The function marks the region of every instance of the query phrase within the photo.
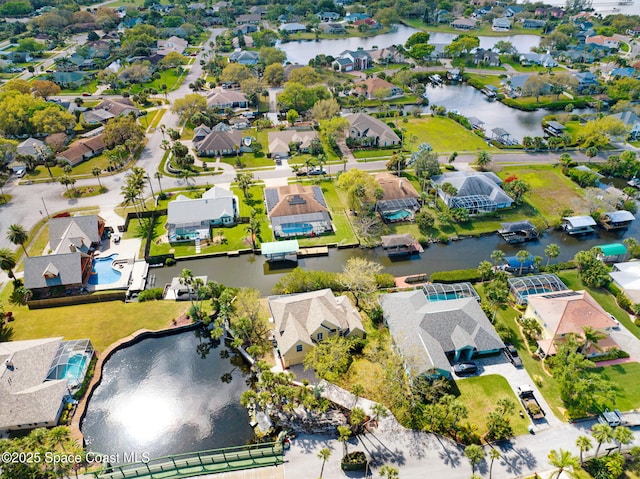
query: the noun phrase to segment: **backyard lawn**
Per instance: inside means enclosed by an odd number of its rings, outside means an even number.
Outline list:
[[[524,412],[518,399],[507,381],[503,376],[497,375],[486,375],[456,380],[456,385],[460,392],[459,399],[467,406],[469,413],[469,422],[478,426],[478,433],[481,437],[487,432],[486,419],[487,414],[495,409],[497,401],[503,398],[507,398],[513,401],[517,408],[510,417],[510,421],[513,427],[514,435],[520,435],[528,433],[529,418],[525,413],[524,418],[520,417],[519,411]]]
[[[22,340],[61,336],[68,340],[75,339],[90,338],[96,350],[101,351],[114,342],[142,328],[154,330],[168,327],[172,320],[188,310],[189,304],[176,302],[156,301],[141,303],[126,303],[119,301],[109,301],[98,304],[90,304],[30,310],[25,306],[10,305],[15,319],[9,326],[13,332],[11,340]],[[8,285],[0,294],[0,302],[7,305],[12,286]]]
[[[591,373],[603,377],[616,385],[616,400],[614,405],[610,405],[610,408],[614,407],[623,411],[628,411],[636,409],[640,407],[640,363],[634,362],[600,368],[594,368]]]
[[[488,146],[485,141],[474,133],[466,129],[454,121],[448,118],[435,116],[434,117],[410,118],[407,124],[400,122],[400,128],[406,128],[406,137],[409,138],[414,135],[417,137],[416,146],[424,142],[431,144],[434,151],[439,152],[465,151],[490,150],[495,150],[495,148]]]

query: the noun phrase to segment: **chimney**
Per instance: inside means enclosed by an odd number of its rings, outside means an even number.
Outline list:
[[[403,192],[404,190],[403,181],[404,180],[400,179],[399,183],[399,187]]]

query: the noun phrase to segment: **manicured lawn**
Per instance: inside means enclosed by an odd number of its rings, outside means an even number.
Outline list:
[[[108,301],[102,303],[30,310],[25,306],[12,305],[7,310],[12,311],[16,320],[9,324],[13,331],[12,340],[22,340],[61,336],[68,340],[90,338],[96,350],[101,351],[114,342],[131,334],[137,330],[145,328],[153,330],[168,327],[173,319],[186,312],[189,306],[188,302],[177,302],[155,301],[140,303],[125,303],[118,301]],[[9,306],[8,298],[12,289],[11,283],[0,294],[0,302]]]
[[[84,92],[88,92],[92,94],[96,92],[98,83],[98,79],[92,79],[92,80],[83,85],[79,86],[76,88],[70,88],[62,89],[60,93],[62,95],[78,95]]]
[[[425,117],[421,118],[413,118],[409,119],[408,123],[400,123],[401,128],[406,128],[406,136],[411,138],[414,134],[417,138],[415,145],[418,145],[424,142],[430,143],[434,151],[438,152],[490,150],[494,150],[481,138],[452,120],[442,117]]]
[[[616,385],[616,397],[615,404],[608,406],[614,407],[623,411],[628,411],[636,409],[640,407],[640,364],[636,362],[632,362],[623,364],[601,368],[595,368],[592,370],[593,374],[601,376],[610,381]]]
[[[104,153],[103,153],[74,166],[70,176],[79,176],[83,175],[92,176],[92,169],[98,167],[103,171],[109,167],[109,157]],[[41,165],[27,174],[27,178],[32,180],[41,179],[50,179],[49,173],[46,167]],[[54,179],[64,176],[65,174],[63,170],[60,166],[52,166],[50,169]]]
[[[373,149],[359,150],[353,151],[354,157],[358,159],[366,159],[373,158],[378,159],[383,158],[387,158],[392,156],[396,150],[387,148],[382,149]]]
[[[469,413],[468,421],[477,426],[479,435],[483,435],[487,432],[486,419],[487,414],[495,409],[497,401],[503,398],[507,398],[513,401],[516,406],[516,410],[510,417],[510,421],[513,427],[514,435],[522,435],[528,432],[527,427],[529,423],[528,418],[525,413],[525,418],[520,417],[519,411],[525,412],[522,408],[521,404],[511,388],[508,382],[504,377],[497,375],[487,375],[455,380],[460,393],[459,399],[467,406]]]
[[[562,211],[567,208],[572,208],[576,214],[588,214],[589,209],[579,186],[563,175],[560,167],[552,165],[533,165],[529,166],[506,166],[499,174],[503,179],[513,175],[527,182],[531,187],[531,191],[526,197],[526,201],[537,210],[539,214],[546,218],[550,222],[554,219],[558,220]]]
[[[140,119],[142,125],[143,125],[147,128],[151,127],[156,129],[166,111],[163,107],[159,109],[147,112],[147,114]]]
[[[163,92],[161,85],[166,84],[168,93],[178,88],[184,78],[184,75],[178,75],[175,69],[168,69],[161,73],[160,78],[141,84],[132,84],[129,90],[132,95],[138,93],[147,88],[152,88],[157,90],[161,95]]]

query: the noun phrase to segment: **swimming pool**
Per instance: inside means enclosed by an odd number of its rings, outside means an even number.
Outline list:
[[[307,235],[313,230],[313,226],[310,224],[304,223],[306,224],[288,224],[282,225],[282,230],[283,234],[288,235]]]
[[[384,216],[387,220],[398,221],[404,220],[412,217],[412,213],[406,210],[397,210],[390,214]]]
[[[103,285],[115,283],[120,280],[122,274],[111,266],[112,262],[119,256],[117,254],[113,254],[107,257],[94,259],[93,262],[92,271],[88,283],[91,285]]]
[[[68,379],[77,380],[82,378],[84,367],[87,360],[87,356],[83,354],[76,354],[71,356],[66,364],[62,373],[61,379]]]

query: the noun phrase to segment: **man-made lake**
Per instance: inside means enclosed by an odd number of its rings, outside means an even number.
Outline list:
[[[557,243],[560,248],[560,257],[553,261],[566,261],[572,259],[577,252],[600,245],[620,241],[628,237],[640,238],[640,220],[633,223],[631,228],[624,233],[614,234],[603,232],[581,238],[573,237],[559,231],[547,232],[540,240],[522,245],[509,245],[496,235],[458,241],[447,244],[433,244],[426,248],[424,254],[409,258],[389,259],[380,248],[370,249],[331,249],[328,257],[308,258],[299,261],[298,265],[306,269],[339,272],[350,257],[361,256],[384,265],[384,272],[397,276],[417,274],[456,269],[476,268],[481,261],[490,259],[491,252],[498,249],[504,251],[507,256],[515,255],[520,249],[525,249],[533,255],[544,257],[544,249],[550,243]],[[183,268],[191,269],[195,275],[207,275],[209,279],[231,286],[257,288],[265,295],[271,294],[273,287],[281,276],[290,271],[279,266],[270,266],[262,256],[245,255],[238,257],[223,257],[183,261],[179,261],[175,266],[150,269],[149,279],[157,287],[162,287],[174,277],[179,276]],[[288,264],[289,269],[296,265]]]
[[[376,47],[382,48],[398,44],[404,44],[409,37],[420,30],[399,24],[395,31],[371,37],[355,37],[335,39],[324,39],[317,41],[291,41],[286,43],[278,44],[278,48],[287,53],[287,60],[292,63],[308,64],[309,60],[319,54],[335,56],[346,50],[356,50],[360,48],[367,50]],[[532,47],[538,46],[541,37],[534,35],[515,35],[513,36],[489,37],[479,36],[481,48],[490,48],[499,40],[510,41],[519,52],[529,52]],[[430,43],[434,44],[443,43],[449,44],[457,35],[450,33],[431,33]]]
[[[615,0],[594,0],[591,5],[595,12],[603,15],[603,16],[619,14],[632,15],[640,15],[640,4],[638,0],[626,5],[621,5]],[[566,5],[566,0],[545,0],[545,4],[562,7]],[[524,3],[525,0],[521,0],[516,3]]]
[[[104,364],[102,379],[89,401],[87,412],[81,426],[89,451],[105,454],[148,453],[151,458],[173,454],[246,444],[254,438],[247,411],[239,403],[240,396],[248,387],[241,369],[244,365],[241,358],[221,344],[215,345],[204,330],[194,330],[157,338],[148,338],[114,353]]]

